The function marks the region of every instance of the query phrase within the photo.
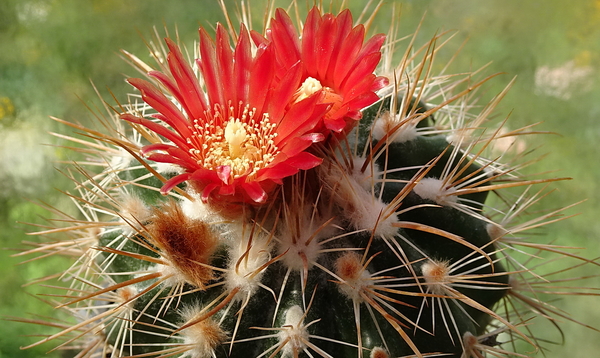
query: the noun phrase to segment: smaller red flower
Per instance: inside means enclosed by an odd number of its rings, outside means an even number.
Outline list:
[[[184,171],[167,181],[161,189],[164,194],[186,180],[200,191],[203,200],[213,199],[230,202],[264,203],[272,190],[286,177],[321,164],[321,159],[305,151],[313,143],[323,140],[323,135],[312,131],[331,106],[315,96],[297,101],[293,101],[297,88],[288,85],[300,81],[303,69],[298,64],[291,66],[282,79],[276,76],[276,58],[272,47],[264,43],[253,50],[248,31],[242,25],[236,46],[232,49],[225,29],[218,24],[215,42],[200,28],[200,57],[196,62],[201,78],[197,77],[174,42],[166,38],[169,51],[167,58],[169,73],[154,71],[147,74],[160,84],[160,88],[148,81],[140,79],[129,79],[129,83],[139,90],[144,101],[158,112],[149,118],[142,118],[133,114],[122,114],[122,119],[142,125],[168,140],[148,145],[141,149],[148,159],[158,162],[176,164]]]
[[[293,101],[298,101],[319,92],[324,102],[332,105],[323,120],[324,127],[335,132],[349,131],[361,117],[361,110],[380,99],[375,92],[389,84],[387,78],[375,76],[374,72],[381,59],[381,48],[385,40],[385,35],[381,34],[375,35],[365,43],[365,27],[360,24],[353,27],[353,19],[349,10],[345,10],[336,16],[329,13],[321,15],[317,7],[313,7],[307,17],[300,37],[287,12],[278,8],[265,37],[253,32],[253,40],[258,43],[273,43],[280,73],[285,73],[299,63],[302,68],[302,76],[300,82],[296,84],[297,90]]]

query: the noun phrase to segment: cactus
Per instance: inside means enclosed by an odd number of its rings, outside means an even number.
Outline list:
[[[40,235],[67,234],[66,238],[44,242],[23,254],[39,252],[79,256],[61,276],[66,283],[54,304],[72,314],[75,321],[31,346],[61,339],[58,348],[79,349],[79,357],[376,357],[451,356],[456,357],[513,356],[509,342],[522,341],[536,348],[540,345],[526,325],[538,313],[552,322],[567,316],[535,295],[543,280],[528,264],[541,253],[555,254],[587,264],[596,264],[559,246],[528,241],[527,232],[562,218],[563,209],[537,212],[531,209],[548,194],[545,184],[564,178],[528,179],[519,172],[531,162],[515,143],[521,135],[536,133],[529,127],[513,130],[484,128],[505,90],[480,109],[475,103],[477,90],[494,75],[477,80],[478,73],[433,76],[431,68],[441,34],[420,48],[409,47],[397,66],[389,67],[397,42],[382,35],[366,36],[364,25],[355,25],[348,9],[332,15],[317,7],[309,11],[303,26],[296,26],[284,10],[276,9],[265,33],[217,25],[214,38],[201,28],[196,60],[188,60],[177,41],[148,42],[157,65],[150,65],[124,50],[122,55],[147,77],[127,80],[136,90],[127,104],[107,107],[100,130],[56,119],[86,135],[86,139],[69,137],[87,157],[70,172],[78,194],[69,194],[81,212],[82,219],[58,212],[69,225],[41,231]]]

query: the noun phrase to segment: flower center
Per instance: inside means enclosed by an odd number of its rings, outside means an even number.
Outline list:
[[[316,92],[321,90],[323,87],[320,82],[316,78],[308,77],[302,84],[299,88],[294,95],[293,100],[294,102],[298,102],[309,97]]]
[[[234,179],[244,176],[254,177],[259,170],[268,166],[280,151],[273,141],[277,135],[276,124],[270,122],[267,112],[258,117],[255,110],[241,103],[237,112],[233,106],[226,108],[218,104],[214,106],[214,112],[206,113],[207,122],[194,120],[193,137],[188,139],[188,143],[194,147],[189,152],[199,165],[206,169],[217,171],[217,167],[227,166],[231,168],[230,179]]]
[[[302,84],[298,90],[295,93],[293,97],[293,102],[296,103],[300,101],[309,97],[315,93],[321,90],[324,94],[322,103],[329,103],[333,105],[326,114],[324,118],[330,118],[333,114],[339,110],[343,102],[343,97],[339,94],[335,92],[332,88],[323,86],[320,81],[312,77],[308,77]]]

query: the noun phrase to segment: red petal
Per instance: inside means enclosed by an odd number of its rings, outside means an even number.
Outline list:
[[[236,191],[236,186],[235,184],[233,185],[222,185],[219,187],[218,194],[220,195],[227,196],[231,196],[235,195]]]
[[[347,118],[350,118],[355,120],[359,120],[362,118],[362,114],[360,111],[352,110],[354,111],[349,111],[346,115]]]
[[[225,184],[229,184],[229,182],[231,175],[231,167],[228,165],[221,165],[223,166],[218,166],[216,169],[216,173],[220,180]]]
[[[323,134],[321,133],[310,133],[300,137],[301,139],[309,141],[312,143],[317,143],[323,141],[325,138]]]
[[[256,109],[258,113],[265,113],[265,103],[271,91],[272,83],[275,73],[275,63],[274,54],[271,46],[266,46],[268,47],[258,49],[258,51],[254,67],[251,72],[249,83],[249,96],[247,104]]]
[[[191,114],[189,110],[185,105],[184,99],[179,92],[179,90],[176,84],[167,74],[157,71],[148,71],[148,76],[152,77],[158,80],[162,85],[166,87],[167,91],[173,95],[177,100],[184,108],[188,114]]]
[[[380,52],[382,46],[385,41],[386,37],[384,34],[377,34],[370,38],[364,46],[360,53],[359,52],[358,58],[359,60],[363,57],[368,55],[372,53]]]
[[[249,83],[250,73],[252,66],[252,56],[249,35],[243,23],[235,50],[234,59],[235,57],[233,74],[235,93],[235,97],[233,103],[237,103],[241,101],[247,104],[249,95]]]
[[[275,144],[283,143],[291,137],[301,135],[308,132],[311,132],[328,110],[330,106],[327,104],[319,104],[320,99],[320,95],[314,95],[292,105],[281,120],[278,129],[277,128],[278,135],[275,139]]]
[[[161,188],[160,192],[164,195],[166,194],[176,186],[181,183],[188,180],[192,175],[192,173],[184,173],[179,175],[178,175],[166,181],[162,187]]]
[[[167,150],[174,147],[174,146],[164,143],[157,143],[148,145],[142,147],[141,153],[145,155],[150,152],[155,151],[169,151]]]
[[[197,63],[203,76],[209,100],[212,105],[210,109],[214,109],[214,104],[218,104],[225,105],[223,91],[223,83],[225,83],[221,75],[216,54],[216,45],[203,28],[200,28],[200,46],[199,44],[200,57],[197,61]]]
[[[204,97],[204,93],[200,87],[199,81],[188,62],[184,58],[178,46],[171,40],[167,38],[165,41],[170,50],[167,58],[171,72],[178,86],[181,99],[180,103],[186,107],[191,118],[198,118],[202,117],[207,108],[207,105]]]
[[[216,30],[216,64],[219,77],[221,81],[220,85],[222,92],[222,98],[220,102],[223,105],[228,105],[229,101],[236,105],[237,101],[235,94],[231,90],[233,86],[229,85],[232,81],[234,72],[233,53],[232,53],[228,35],[224,27],[218,23]]]
[[[187,171],[193,171],[199,167],[193,163],[180,159],[172,155],[160,153],[153,153],[146,157],[147,159],[155,162],[162,163],[173,164],[183,168]]]
[[[280,64],[287,68],[292,66],[301,59],[299,37],[290,17],[283,9],[277,9],[275,13],[275,19],[272,20],[270,33],[271,35],[271,39],[277,50],[278,60]]]
[[[339,51],[339,58],[333,71],[333,81],[336,86],[339,86],[346,77],[351,68],[355,65],[355,60],[362,46],[365,35],[365,30],[363,26],[359,25],[354,28],[347,37]]]
[[[158,162],[169,163],[177,164],[184,168],[188,171],[193,171],[200,168],[196,160],[191,157],[189,153],[185,151],[178,147],[166,144],[159,144],[161,143],[144,146],[142,149],[142,153],[147,153],[153,151],[165,151],[167,154],[155,153],[151,154],[148,159]],[[169,161],[168,157],[174,158]]]
[[[280,149],[282,154],[285,154],[286,157],[292,157],[297,155],[308,148],[314,143],[324,140],[324,137],[322,133],[312,133],[308,135],[304,135],[300,137],[294,137],[284,142]],[[276,157],[274,160],[275,162],[279,162],[280,158]]]
[[[342,62],[348,61],[351,57],[344,57],[347,55],[341,52],[344,44],[348,41],[347,38],[352,30],[353,19],[350,11],[346,9],[339,14],[336,18],[337,26],[337,32],[335,36],[336,40],[332,54],[327,71],[327,75],[325,81],[331,88],[335,84],[334,80],[335,72],[335,68],[339,60]]]
[[[379,63],[381,58],[381,52],[376,52],[367,56],[360,61],[357,66],[352,69],[348,76],[342,83],[340,87],[340,91],[348,91],[368,76],[374,77],[373,73],[375,69]],[[375,79],[371,79],[371,83]],[[368,86],[369,89],[372,86]]]
[[[331,119],[325,120],[325,124],[326,128],[335,132],[340,132],[345,128],[346,124],[345,120],[342,118],[333,118],[335,119]]]
[[[279,84],[273,91],[271,100],[269,101],[267,110],[273,122],[280,122],[284,117],[286,109],[294,94],[301,85],[302,71],[301,61],[299,61],[289,69],[279,83]]]
[[[209,198],[211,194],[218,186],[217,184],[213,183],[209,184],[202,190],[201,196],[201,200],[205,203],[207,203]]]
[[[191,133],[188,127],[188,122],[183,114],[163,93],[150,83],[142,79],[131,78],[127,81],[141,92],[142,98],[145,102],[164,115],[164,117],[172,127],[184,137],[190,137]]]
[[[355,98],[349,103],[348,104],[350,108],[357,109],[361,109],[365,108],[378,101],[380,97],[376,94],[372,92],[366,92],[361,95]]]
[[[313,45],[318,54],[317,58],[316,67],[317,72],[314,75],[309,72],[309,76],[315,77],[324,80],[327,76],[327,72],[334,47],[336,39],[335,37],[337,33],[337,25],[335,17],[331,14],[325,14],[315,36],[315,42]]]
[[[288,177],[297,173],[299,169],[290,165],[284,162],[269,168],[266,168],[260,171],[256,178],[257,182],[266,180],[277,179]]]
[[[154,132],[162,136],[176,144],[178,146],[184,148],[188,148],[187,144],[182,138],[182,137],[174,133],[163,126],[147,119],[137,117],[130,114],[123,114],[119,117],[122,119],[134,123],[142,125]]]
[[[263,203],[265,202],[267,198],[267,194],[263,188],[256,182],[251,182],[247,183],[243,183],[242,187],[248,195],[254,202],[259,203]]]
[[[306,152],[302,152],[286,161],[286,163],[296,168],[303,170],[307,170],[316,167],[321,164],[323,160],[310,153]]]
[[[317,33],[321,22],[321,16],[318,9],[315,5],[309,12],[307,19],[304,25],[302,36],[302,57],[308,73],[316,74],[318,69],[316,68],[319,54],[318,55],[318,50],[315,46]]]
[[[262,45],[266,45],[269,41],[267,38],[258,32],[254,30],[250,30],[250,36],[255,45],[258,47]],[[270,33],[270,29],[267,29],[267,34]]]
[[[373,83],[372,88],[371,86],[371,91],[376,91],[385,87],[389,85],[389,79],[386,77],[382,76],[378,76]]]

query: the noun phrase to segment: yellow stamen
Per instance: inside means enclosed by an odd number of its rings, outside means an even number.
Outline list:
[[[276,130],[276,124],[270,122],[268,113],[264,113],[257,120],[256,111],[241,103],[237,112],[233,106],[226,109],[216,104],[214,110],[205,115],[209,120],[202,122],[198,120],[194,121],[193,135],[187,142],[195,148],[190,149],[190,153],[200,166],[210,170],[215,170],[221,166],[229,166],[231,170],[231,180],[247,175],[251,178],[260,170],[268,166],[279,152],[278,147],[274,144],[274,140],[277,135]]]

